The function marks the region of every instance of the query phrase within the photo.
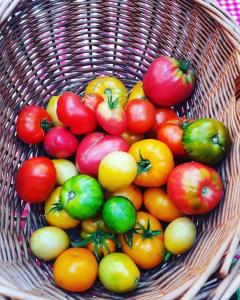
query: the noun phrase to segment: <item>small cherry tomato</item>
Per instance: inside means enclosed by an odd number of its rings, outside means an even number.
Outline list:
[[[30,144],[38,144],[42,142],[44,138],[45,132],[46,131],[50,129],[52,125],[51,123],[52,121],[51,117],[46,110],[38,106],[32,105],[28,105],[23,108],[20,112],[17,120],[16,127],[17,134],[20,140],[21,140],[25,143]]]
[[[166,222],[170,222],[177,218],[182,216],[183,214],[177,208],[170,200],[166,193],[160,188],[149,188],[144,192],[143,197],[144,201],[144,205],[151,215],[152,215],[162,221]]]
[[[83,248],[70,248],[61,254],[56,260],[53,267],[53,273],[55,284],[60,287],[68,291],[73,292],[83,292],[91,288],[96,280],[98,272],[98,266],[97,261],[95,257],[92,252],[87,249]]]

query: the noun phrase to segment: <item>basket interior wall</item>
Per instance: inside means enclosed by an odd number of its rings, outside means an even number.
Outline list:
[[[39,155],[41,151],[38,147],[23,145],[15,136],[15,123],[19,110],[28,103],[45,105],[51,96],[65,89],[71,89],[76,92],[82,92],[87,81],[102,74],[107,74],[120,77],[129,88],[137,81],[141,79],[151,61],[161,54],[190,59],[195,67],[198,80],[195,92],[187,102],[177,108],[180,115],[187,115],[192,118],[206,116],[214,117],[224,121],[229,128],[233,139],[233,145],[231,153],[219,167],[226,188],[224,200],[214,212],[197,220],[199,224],[199,242],[191,252],[161,269],[157,269],[144,273],[139,287],[130,297],[149,299],[169,293],[200,274],[207,266],[224,240],[229,236],[229,232],[235,228],[240,210],[240,205],[236,198],[240,191],[239,169],[240,165],[240,106],[235,100],[235,78],[239,71],[236,51],[219,25],[214,22],[199,6],[190,0],[140,1],[119,0],[72,1],[37,0],[24,2],[0,30],[0,47],[1,51],[0,62],[0,122],[1,126],[0,145],[0,171],[1,175],[0,198],[0,258],[1,264],[0,275],[16,287],[28,290],[35,294],[56,297],[64,299],[81,299],[81,295],[68,295],[51,285],[52,277],[50,265],[37,261],[29,254],[27,242],[32,231],[44,224],[41,206],[27,207],[29,212],[27,216],[22,216],[26,205],[18,199],[14,190],[14,174],[22,162],[29,157]],[[95,295],[113,299],[120,297],[108,294],[97,283],[95,288],[83,296],[89,299]]]

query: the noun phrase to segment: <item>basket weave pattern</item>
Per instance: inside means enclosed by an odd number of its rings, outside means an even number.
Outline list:
[[[91,299],[95,296],[99,298],[116,299],[121,297],[109,293],[98,283],[88,292],[82,295],[67,294],[53,285],[51,265],[37,260],[30,254],[28,243],[31,232],[44,225],[43,210],[42,205],[29,207],[27,216],[22,216],[27,204],[20,202],[14,190],[14,176],[21,163],[29,157],[40,155],[42,150],[38,147],[25,145],[15,137],[15,122],[20,109],[30,103],[45,105],[51,96],[68,89],[81,93],[89,80],[103,74],[119,77],[130,88],[137,80],[141,80],[144,73],[151,62],[161,54],[190,59],[195,67],[198,80],[196,89],[191,99],[178,107],[179,115],[186,115],[191,118],[202,117],[214,117],[224,122],[229,127],[233,142],[232,150],[226,159],[218,168],[223,179],[225,188],[224,199],[216,210],[209,215],[196,219],[198,226],[198,241],[191,252],[162,267],[143,273],[138,289],[126,297],[130,299],[172,299],[179,296],[193,285],[191,290],[193,294],[198,292],[198,285],[193,283],[203,283],[216,269],[234,234],[239,223],[240,204],[239,200],[240,188],[240,102],[235,100],[236,89],[235,80],[239,72],[238,48],[240,43],[236,29],[230,21],[225,23],[214,10],[209,8],[211,1],[169,0],[137,0],[98,0],[92,1],[37,0],[21,2],[14,14],[0,29],[0,98],[1,122],[0,149],[1,164],[0,209],[0,286],[0,293],[23,299]],[[190,294],[185,294],[187,300]]]

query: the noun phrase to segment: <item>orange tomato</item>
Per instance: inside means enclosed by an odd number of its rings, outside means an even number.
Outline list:
[[[109,192],[109,197],[116,196],[122,196],[127,198],[132,202],[138,212],[142,206],[143,202],[143,198],[141,190],[135,185],[133,183],[126,188],[122,190],[110,193]]]
[[[97,261],[93,253],[88,250],[84,248],[70,248],[61,254],[56,260],[53,267],[53,273],[55,284],[60,287],[68,291],[75,292],[83,292],[87,290],[92,287],[97,277],[98,271],[98,266]]]
[[[101,258],[102,257],[108,255],[110,253],[115,252],[116,248],[116,245],[114,241],[110,239],[105,239],[104,242],[104,244],[99,243],[98,245],[97,243],[97,249],[95,250],[94,242],[92,242],[86,245],[85,247],[93,253],[96,251],[97,251],[97,256]]]
[[[167,145],[157,140],[151,139],[146,139],[135,143],[130,147],[129,152],[134,159],[136,160],[138,168],[138,174],[134,182],[135,184],[146,187],[157,187],[165,184],[170,173],[174,167],[173,156]]]
[[[135,233],[132,234],[132,236],[122,235],[119,237],[122,247],[122,251],[130,257],[140,268],[145,269],[150,269],[155,267],[159,265],[163,261],[165,252],[163,238],[163,228],[160,222],[156,218],[145,212],[141,211],[137,213],[137,220],[135,229]],[[127,240],[131,242],[127,243]]]
[[[149,212],[155,217],[162,221],[166,222],[170,222],[184,215],[177,208],[170,200],[166,193],[160,188],[149,188],[144,192],[143,197],[144,201],[144,205]]]

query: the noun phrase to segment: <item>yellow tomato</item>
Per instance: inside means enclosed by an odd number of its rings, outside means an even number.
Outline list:
[[[140,81],[136,83],[133,87],[130,93],[129,97],[129,101],[135,99],[142,99],[146,98],[143,88],[143,83],[144,82]]]
[[[55,126],[59,126],[63,125],[61,121],[58,119],[56,109],[57,111],[57,104],[59,97],[60,96],[55,96],[51,97],[49,101],[46,109],[49,114],[50,115]]]
[[[148,187],[158,187],[165,184],[167,181],[167,179],[174,166],[173,156],[167,145],[157,140],[151,139],[146,139],[141,141],[137,142],[130,147],[129,152],[133,156],[137,163],[138,167],[138,175],[135,180],[134,183],[141,186]]]
[[[177,218],[181,217],[183,215],[169,198],[165,192],[160,188],[148,188],[144,193],[143,197],[144,199],[144,205],[146,208],[150,213],[152,215],[162,221],[166,222],[170,222]]]
[[[61,207],[58,208],[58,204],[60,207],[60,201],[59,194],[60,196],[61,187],[57,187],[52,193],[49,198],[45,203],[45,218],[48,224],[49,224],[56,227],[64,229],[70,229],[75,227],[81,222],[78,220],[76,220],[69,216],[65,210],[61,209]]]
[[[124,85],[120,80],[114,77],[106,76],[102,77],[100,77],[93,80],[89,82],[86,88],[85,93],[86,94],[95,93],[99,94],[103,97],[105,101],[107,101],[109,96],[111,95],[114,101],[118,98],[120,105],[124,107],[127,102],[128,92],[127,88]]]
[[[65,159],[54,159],[52,161],[55,167],[57,175],[57,183],[58,185],[62,185],[70,178],[77,175],[78,173],[76,166],[70,161]]]
[[[165,231],[164,240],[164,244],[167,250],[173,254],[176,255],[182,254],[189,250],[193,245],[195,242],[197,233],[195,225],[190,219],[185,217],[181,217],[176,219],[170,223],[167,227]]]
[[[137,174],[137,165],[133,157],[129,154],[125,152],[121,151],[114,151],[105,156],[102,160],[99,167],[98,176],[99,181],[102,186],[109,191],[115,191],[126,188],[132,183],[135,178]]]
[[[143,203],[143,198],[141,190],[136,185],[132,184],[126,188],[119,191],[117,191],[109,193],[109,197],[116,196],[121,196],[125,197],[130,200],[133,204],[135,206],[136,210],[139,210],[141,207]]]

